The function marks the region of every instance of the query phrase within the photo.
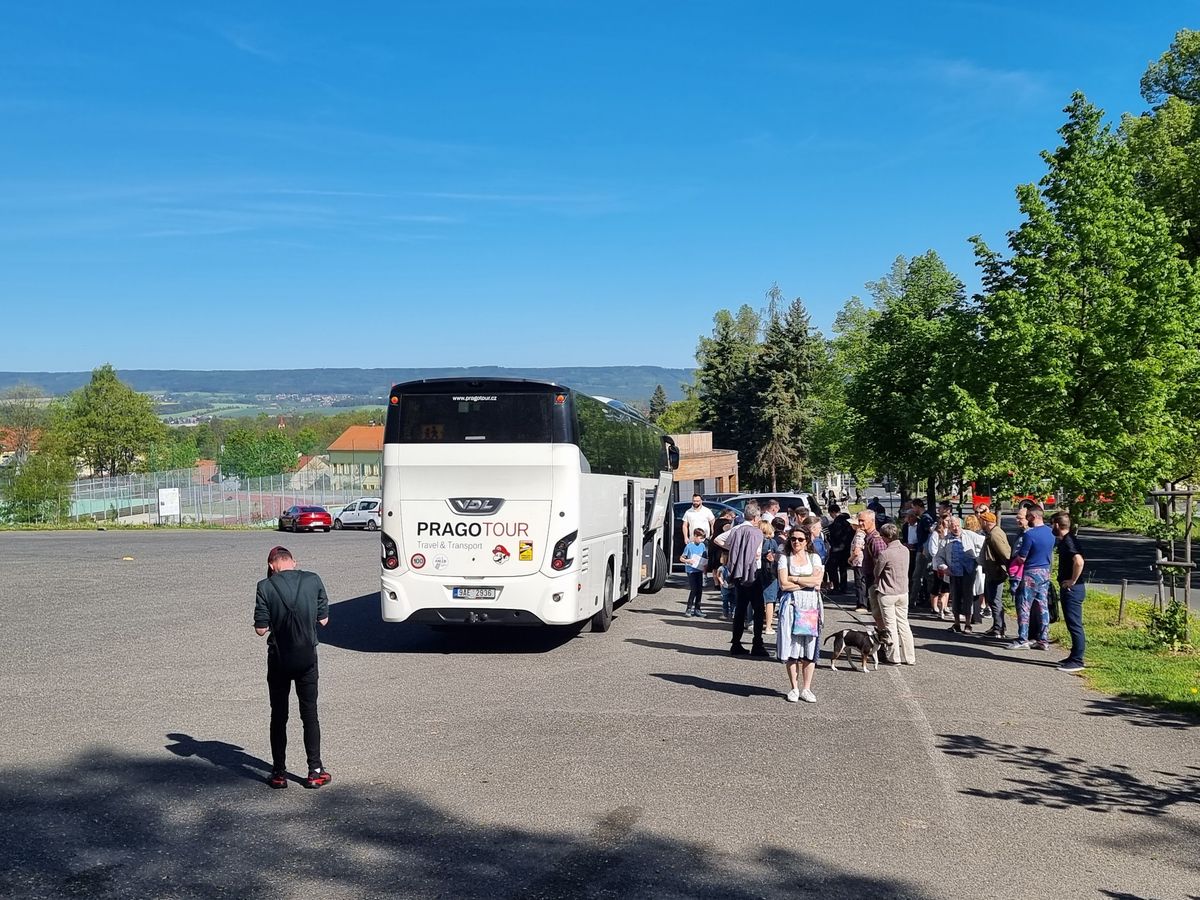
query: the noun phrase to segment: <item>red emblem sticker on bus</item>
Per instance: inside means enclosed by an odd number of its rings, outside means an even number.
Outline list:
[[[416,569],[420,569],[424,567],[426,563],[426,559],[424,555],[420,553],[412,554],[410,561],[412,568]]]
[[[511,554],[509,552],[503,545],[497,545],[493,550],[493,559],[496,564],[501,564],[508,560]]]

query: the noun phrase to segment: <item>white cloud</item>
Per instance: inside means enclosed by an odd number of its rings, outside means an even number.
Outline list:
[[[1048,93],[1049,87],[1040,75],[1030,70],[987,67],[966,59],[929,60],[924,67],[932,78],[950,87],[963,90],[982,92],[990,96],[1003,97],[1024,101],[1040,98]]]

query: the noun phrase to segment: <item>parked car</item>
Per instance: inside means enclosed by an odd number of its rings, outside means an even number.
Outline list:
[[[723,503],[732,497],[738,496],[737,492],[727,492],[723,493],[704,494],[702,499],[706,501],[711,501]]]
[[[760,493],[742,493],[729,498],[723,502],[733,507],[740,513],[744,510],[745,505],[752,499],[761,505],[763,501],[773,499],[778,500],[781,514],[785,514],[790,508],[803,506],[808,508],[813,515],[822,515],[822,509],[815,496],[807,492],[792,493],[788,492],[781,493],[764,492]]]
[[[332,520],[330,515],[324,507],[318,506],[297,506],[290,507],[280,515],[278,523],[278,530],[301,531],[312,531],[321,530],[328,533],[332,527]]]
[[[376,531],[381,525],[381,498],[361,498],[351,502],[337,512],[333,522],[333,529],[354,528],[360,528],[370,531]]]

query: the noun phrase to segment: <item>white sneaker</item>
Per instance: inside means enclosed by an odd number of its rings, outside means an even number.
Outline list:
[[[801,696],[801,693],[799,689],[792,689],[787,694],[785,699],[789,702],[798,702]]]
[[[803,701],[811,703],[815,703],[817,698],[810,689],[806,689],[800,692],[799,697]]]

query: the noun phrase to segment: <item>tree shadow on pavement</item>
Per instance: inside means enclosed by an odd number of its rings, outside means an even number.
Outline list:
[[[1096,717],[1119,718],[1136,727],[1187,729],[1200,727],[1200,708],[1193,716],[1141,706],[1116,698],[1104,697],[1087,699],[1089,709],[1084,711],[1084,715]]]
[[[759,695],[779,697],[784,696],[781,691],[756,685],[741,683],[716,681],[698,676],[666,673],[650,673],[654,677],[678,684],[690,686],[721,693],[744,697]]]
[[[456,653],[533,654],[551,652],[578,636],[582,626],[555,626],[449,625],[439,629],[418,623],[388,623],[381,620],[379,594],[376,592],[331,604],[329,624],[320,630],[320,639],[323,644],[359,652],[378,653]]]
[[[939,734],[939,748],[948,755],[964,759],[990,759],[1008,765],[1022,774],[1004,780],[1005,787],[996,789],[966,788],[963,794],[1061,810],[1080,809],[1098,813],[1119,812],[1148,817],[1163,817],[1178,807],[1200,806],[1200,794],[1195,787],[1200,768],[1192,765],[1178,772],[1155,771],[1156,781],[1145,780],[1124,764],[1098,765],[1076,756],[1064,756],[1046,748],[1007,744],[972,735]]]
[[[265,785],[252,785],[225,764],[214,767],[193,758],[146,758],[94,747],[75,759],[44,767],[8,768],[0,790],[0,895],[35,898],[223,897],[256,898],[282,896],[344,897],[567,898],[668,896],[739,900],[761,897],[925,898],[923,888],[899,877],[875,878],[849,872],[792,847],[764,847],[762,859],[735,858],[638,827],[645,810],[636,804],[596,809],[591,824],[575,834],[535,823],[491,825],[442,810],[393,785],[337,783],[316,791],[272,791]],[[212,741],[193,741],[198,746],[226,745]]]

